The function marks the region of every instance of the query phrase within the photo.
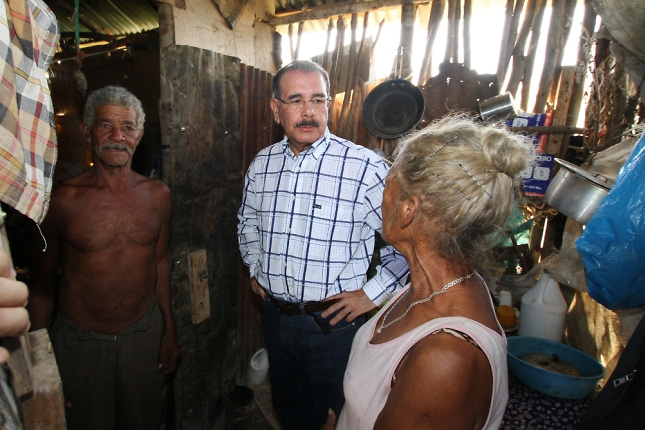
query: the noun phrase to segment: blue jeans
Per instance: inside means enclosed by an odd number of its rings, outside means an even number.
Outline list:
[[[320,316],[321,312],[305,315],[288,316],[279,312],[268,299],[263,305],[263,320],[269,360],[269,373],[271,382],[273,406],[279,417],[284,430],[301,430],[312,429],[319,430],[327,419],[328,409],[332,408],[338,417],[344,404],[343,379],[354,335],[366,319],[361,316],[349,324],[345,319],[333,326],[328,323],[332,316],[325,319]]]

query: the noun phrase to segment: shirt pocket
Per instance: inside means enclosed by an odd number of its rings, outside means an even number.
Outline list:
[[[312,212],[310,230],[310,242],[311,252],[321,257],[336,260],[342,260],[347,261],[348,257],[348,251],[351,247],[351,243],[356,239],[352,237],[356,228],[353,210],[353,205],[346,202],[338,202],[328,198],[318,198],[312,205]]]

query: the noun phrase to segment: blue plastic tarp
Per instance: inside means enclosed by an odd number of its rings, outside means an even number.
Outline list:
[[[645,132],[640,138],[630,156],[621,169],[613,186],[587,224],[584,233],[576,240],[576,246],[583,260],[589,295],[598,302],[609,309],[629,309],[645,306],[645,225],[643,221],[645,217]]]

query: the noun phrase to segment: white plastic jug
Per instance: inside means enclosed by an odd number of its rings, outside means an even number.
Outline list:
[[[520,317],[518,333],[521,336],[529,336],[542,338],[559,342],[563,342],[564,326],[567,309],[567,305],[562,294],[558,283],[545,272],[537,283],[528,291],[523,295],[521,300]]]
[[[259,348],[253,355],[250,360],[248,368],[247,385],[250,386],[261,384],[266,380],[267,375],[269,367],[268,352],[266,348]]]

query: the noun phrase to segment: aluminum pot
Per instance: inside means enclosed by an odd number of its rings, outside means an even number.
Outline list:
[[[594,213],[600,203],[607,195],[613,184],[612,180],[600,174],[595,174],[562,159],[556,158],[554,160],[561,166],[557,173],[550,183],[546,193],[546,202],[564,215],[582,224],[586,224]]]

